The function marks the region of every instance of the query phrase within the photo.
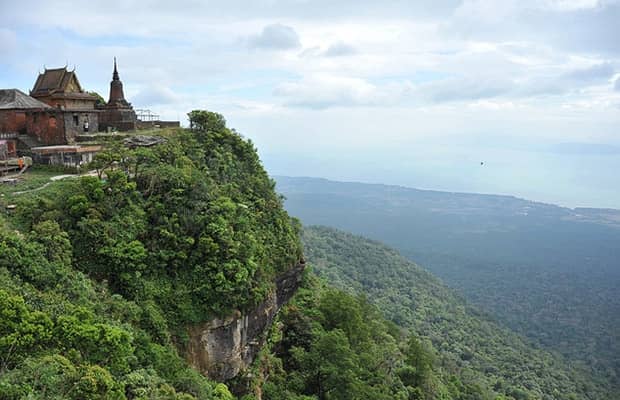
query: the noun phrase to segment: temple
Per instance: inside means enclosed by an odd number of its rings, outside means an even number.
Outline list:
[[[76,167],[91,161],[96,153],[102,149],[106,137],[115,136],[117,131],[134,131],[123,135],[134,135],[141,130],[180,127],[179,121],[162,121],[157,114],[152,113],[148,110],[135,110],[125,97],[115,58],[108,102],[95,93],[91,94],[83,89],[74,70],[68,70],[66,66],[61,68],[45,69],[38,76],[32,90],[27,94],[17,89],[0,89],[0,159],[5,170],[16,168],[14,162],[20,157],[30,157],[34,163],[54,164]],[[146,140],[138,135],[125,143],[130,147],[155,145],[158,141]]]
[[[124,98],[123,85],[118,73],[116,58],[114,58],[114,67],[112,79],[110,83],[110,91],[108,103],[100,107],[102,112],[99,116],[99,129],[103,131],[110,131],[114,130],[121,131],[131,131],[137,129],[137,116],[131,104]]]
[[[45,144],[58,143],[74,143],[80,134],[98,131],[98,117],[99,111],[95,109],[96,98],[83,90],[74,70],[70,71],[64,68],[48,69],[39,74],[33,89],[29,92],[31,97],[48,105],[58,111],[56,117],[61,120],[56,123],[60,129],[57,134],[50,134],[50,138],[56,137],[52,140],[44,140]]]

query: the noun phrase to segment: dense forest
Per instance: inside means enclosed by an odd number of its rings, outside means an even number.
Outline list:
[[[274,277],[300,260],[299,226],[283,211],[281,198],[274,192],[274,184],[263,169],[252,143],[226,127],[224,119],[216,113],[197,111],[192,113],[193,130],[177,130],[167,135],[165,144],[149,148],[128,149],[120,143],[110,143],[106,150],[97,155],[91,166],[98,175],[58,181],[40,190],[18,195],[20,187],[2,187],[2,205],[16,204],[16,213],[0,217],[0,399],[227,399],[233,398],[226,385],[211,381],[189,367],[182,357],[187,325],[251,308],[273,290]]]
[[[525,393],[513,388],[507,391],[513,395],[506,396],[498,394],[458,371],[447,371],[437,358],[437,353],[428,339],[407,332],[384,317],[378,308],[362,294],[356,295],[328,286],[325,280],[319,280],[313,272],[309,272],[302,287],[294,298],[281,312],[270,333],[270,341],[255,364],[252,376],[256,377],[249,385],[266,400],[338,399],[461,400],[502,400],[527,398]]]
[[[311,227],[304,230],[303,239],[306,256],[318,274],[328,282],[351,293],[362,293],[392,321],[402,327],[407,328],[424,340],[429,341],[436,356],[435,368],[441,372],[457,375],[463,383],[477,385],[490,393],[504,394],[516,399],[604,399],[613,397],[604,384],[593,379],[585,371],[573,367],[559,356],[534,347],[521,337],[498,325],[487,316],[479,312],[428,272],[384,245],[364,238],[325,227]]]
[[[589,209],[571,209],[504,196],[429,191],[394,186],[336,182],[322,179],[277,177],[278,188],[287,198],[285,205],[292,215],[300,218],[304,224],[328,225],[378,240],[395,248],[411,260],[418,262],[453,288],[457,289],[472,303],[490,314],[504,325],[548,349],[561,352],[574,364],[589,370],[596,380],[608,382],[620,393],[620,236],[620,211]]]

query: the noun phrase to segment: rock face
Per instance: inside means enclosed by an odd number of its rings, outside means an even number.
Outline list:
[[[238,312],[224,319],[215,319],[205,323],[193,326],[188,329],[190,338],[186,353],[186,359],[192,366],[203,374],[219,381],[225,381],[233,378],[250,364],[264,343],[264,332],[268,329],[281,306],[289,300],[298,288],[301,281],[302,274],[305,264],[301,263],[280,276],[276,281],[276,290],[256,308],[245,315]]]

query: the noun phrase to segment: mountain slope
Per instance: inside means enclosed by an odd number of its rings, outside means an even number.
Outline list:
[[[574,363],[578,363],[600,379],[611,382],[620,392],[620,237],[620,210],[571,209],[504,196],[427,191],[393,186],[329,181],[324,179],[278,177],[278,190],[287,198],[285,205],[288,211],[307,225],[327,225],[378,240],[396,248],[405,256],[422,264],[450,286],[459,290],[472,303],[490,313],[503,324],[547,348],[561,352]]]
[[[457,372],[460,376],[518,399],[571,399],[604,399],[609,398],[604,387],[579,370],[569,368],[562,359],[540,349],[534,348],[518,336],[500,327],[484,315],[471,308],[457,295],[429,273],[384,245],[364,238],[325,227],[311,227],[305,229],[302,238],[307,258],[319,275],[335,286],[354,292],[366,293],[369,299],[392,320],[404,327],[411,328],[415,334],[430,339],[441,359],[441,368],[448,372]]]

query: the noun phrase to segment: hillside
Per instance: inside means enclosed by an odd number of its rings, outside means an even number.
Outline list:
[[[252,143],[226,127],[222,115],[199,111],[191,114],[195,130],[178,130],[167,135],[165,144],[147,148],[128,149],[120,143],[111,143],[91,164],[98,174],[53,182],[36,191],[21,192],[43,183],[46,173],[37,172],[31,181],[2,189],[1,205],[16,204],[16,211],[0,219],[0,399],[229,399],[233,398],[226,386],[204,376],[190,366],[188,349],[193,333],[218,335],[198,325],[225,318],[231,324],[257,308],[265,313],[265,302],[275,303],[276,279],[292,270],[302,256],[297,223],[287,215],[269,177],[262,167]],[[261,325],[245,324],[254,330],[247,338],[260,344]],[[229,351],[230,344],[213,342],[220,354]],[[218,370],[202,370],[218,378]]]
[[[284,307],[270,333],[268,343],[253,367],[247,385],[256,396],[266,400],[294,400],[327,399],[350,400],[358,399],[387,400],[510,400],[524,397],[526,393],[514,388],[504,388],[498,392],[510,392],[508,396],[500,395],[464,370],[445,369],[430,341],[385,319],[379,309],[364,294],[353,294],[334,287],[308,270],[301,288],[288,305]]]
[[[277,190],[286,197],[285,208],[305,224],[327,225],[362,235],[389,244],[410,259],[422,264],[450,286],[459,290],[469,301],[492,315],[504,325],[545,347],[562,353],[574,363],[590,370],[597,379],[610,382],[620,391],[620,248],[620,230],[617,210],[571,209],[504,196],[441,192],[382,185],[335,182],[322,179],[277,177]]]
[[[329,283],[353,293],[363,293],[391,320],[403,327],[411,329],[414,334],[430,340],[438,356],[437,364],[440,371],[457,375],[466,383],[479,385],[484,388],[519,399],[611,399],[604,386],[593,380],[583,371],[571,367],[561,358],[543,350],[534,347],[522,338],[499,326],[485,315],[480,313],[429,273],[384,245],[364,238],[325,227],[309,227],[304,230],[303,241],[307,258],[317,273]]]

